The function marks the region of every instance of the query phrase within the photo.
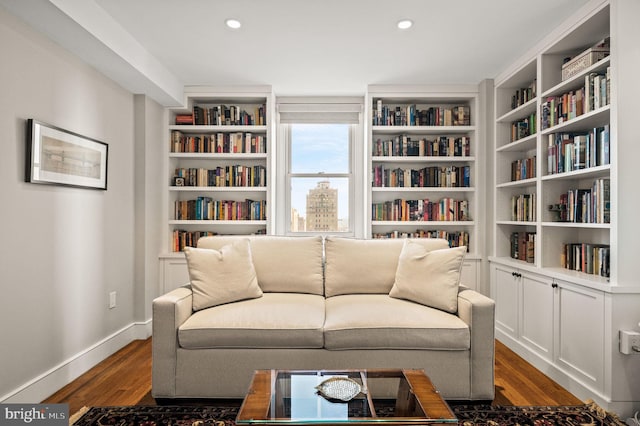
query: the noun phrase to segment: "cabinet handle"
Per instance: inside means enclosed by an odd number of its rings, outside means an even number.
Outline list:
[[[551,287],[552,285],[552,288],[556,289],[554,288],[558,288],[558,284],[554,282],[555,283],[552,283]]]
[[[512,276],[515,277],[517,277],[517,273],[516,272],[512,272]]]

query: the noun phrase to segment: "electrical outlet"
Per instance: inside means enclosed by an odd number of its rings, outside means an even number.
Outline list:
[[[635,354],[640,355],[640,334],[639,332],[624,330],[620,330],[619,334],[620,340],[620,352],[624,354]]]
[[[117,303],[116,299],[117,295],[118,294],[114,291],[109,293],[109,309],[112,309],[116,307]]]

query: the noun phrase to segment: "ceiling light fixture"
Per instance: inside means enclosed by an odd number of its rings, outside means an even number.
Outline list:
[[[399,21],[398,20],[397,27],[402,30],[409,29],[413,24],[414,23],[410,20],[408,19],[404,19]]]
[[[241,26],[241,22],[235,19],[227,19],[225,22],[228,27],[232,29],[239,29]]]

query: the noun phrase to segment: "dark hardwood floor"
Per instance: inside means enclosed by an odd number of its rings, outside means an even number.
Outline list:
[[[151,339],[133,342],[99,364],[86,373],[46,399],[43,403],[69,403],[69,412],[74,413],[84,406],[155,405],[155,401],[151,396]],[[580,400],[536,369],[497,340],[496,342],[495,380],[496,396],[492,403],[496,405],[569,405],[582,404]],[[239,403],[241,401],[224,401],[224,404]]]

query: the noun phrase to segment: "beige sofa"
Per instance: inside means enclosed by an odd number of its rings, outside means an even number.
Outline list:
[[[403,240],[361,240],[344,238],[255,236],[251,237],[210,237],[199,239],[198,248],[219,249],[241,238],[250,238],[250,255],[263,296],[193,311],[193,292],[189,286],[181,287],[153,300],[153,374],[152,395],[156,398],[240,398],[246,394],[254,369],[423,368],[446,399],[491,400],[494,396],[494,301],[461,285],[457,294],[457,311],[453,314],[410,301],[388,296],[394,282]],[[447,241],[438,239],[416,239],[427,251],[448,248]]]

